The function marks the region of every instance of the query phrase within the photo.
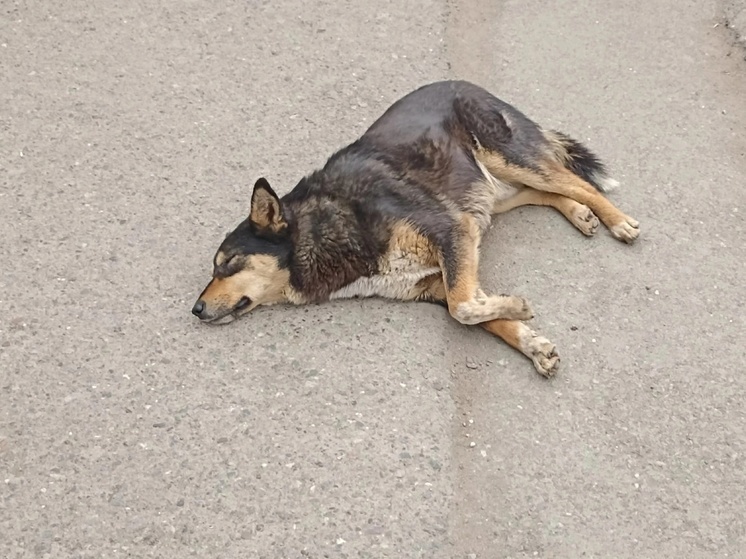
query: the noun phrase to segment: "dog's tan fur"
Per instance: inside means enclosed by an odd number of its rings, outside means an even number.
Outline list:
[[[476,156],[494,176],[503,181],[532,188],[539,191],[557,194],[586,206],[606,225],[617,239],[631,244],[639,234],[639,223],[622,212],[597,190],[581,178],[549,159],[545,162],[541,173],[509,164],[501,154],[488,150],[481,149],[476,152]],[[509,203],[510,198],[497,204]]]
[[[571,223],[586,236],[592,236],[596,233],[599,223],[598,219],[588,207],[562,195],[539,191],[529,187],[521,188],[513,197],[495,203],[494,214],[504,213],[518,207],[527,205],[548,206],[557,210]]]
[[[205,289],[202,298],[210,303],[218,312],[233,309],[242,297],[250,297],[253,303],[236,315],[227,314],[222,322],[229,322],[241,315],[249,312],[260,305],[271,305],[279,303],[302,303],[302,297],[290,286],[290,275],[288,270],[280,268],[276,258],[265,254],[257,254],[246,257],[240,271],[224,277],[214,277]],[[226,261],[226,255],[220,252],[216,256],[215,260],[223,265]]]

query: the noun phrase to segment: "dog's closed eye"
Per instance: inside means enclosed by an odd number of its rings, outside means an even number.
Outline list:
[[[234,308],[234,311],[239,311],[251,305],[252,301],[249,297],[243,296],[239,301]]]

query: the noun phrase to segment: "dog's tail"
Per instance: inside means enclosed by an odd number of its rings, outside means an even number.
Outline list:
[[[549,142],[554,155],[559,162],[569,170],[589,183],[602,192],[608,192],[619,186],[619,182],[608,176],[604,165],[600,159],[584,145],[563,133],[553,130],[544,130],[543,134]]]

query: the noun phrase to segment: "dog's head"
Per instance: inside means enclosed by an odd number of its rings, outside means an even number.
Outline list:
[[[260,305],[273,304],[285,300],[285,293],[289,285],[289,260],[292,248],[287,223],[280,200],[264,178],[260,178],[254,186],[249,216],[225,238],[214,257],[213,278],[201,294],[192,309],[192,313],[204,322],[219,323],[230,322]]]

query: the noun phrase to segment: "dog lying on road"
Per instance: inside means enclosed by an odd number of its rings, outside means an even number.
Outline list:
[[[201,321],[225,324],[261,305],[317,303],[332,299],[376,296],[405,301],[422,301],[441,304],[461,324],[479,325],[531,359],[537,371],[547,377],[554,375],[560,361],[554,345],[522,322],[534,317],[529,303],[519,296],[485,294],[480,288],[478,273],[480,242],[494,215],[526,204],[554,207],[585,235],[594,235],[600,220],[617,239],[631,244],[639,235],[638,222],[621,211],[600,193],[615,185],[596,156],[583,145],[562,133],[543,129],[519,111],[478,86],[464,81],[444,81],[423,86],[395,102],[358,140],[331,155],[324,167],[301,179],[293,190],[280,199],[263,177],[255,182],[248,217],[224,239],[214,258],[213,277],[191,310]]]

